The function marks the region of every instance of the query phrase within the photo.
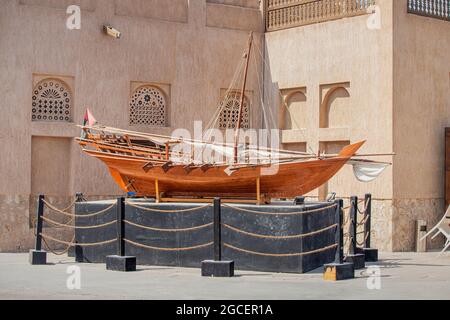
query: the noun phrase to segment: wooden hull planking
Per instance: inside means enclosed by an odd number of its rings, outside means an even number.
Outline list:
[[[147,171],[142,168],[148,164],[148,160],[126,155],[89,150],[83,150],[88,154],[104,162],[108,167],[113,178],[124,192],[134,192],[139,196],[158,197],[156,189],[165,196],[226,197],[244,198],[249,197],[254,198],[259,188],[259,194],[267,198],[290,198],[306,194],[320,187],[332,178],[352,158],[365,142],[360,142],[355,144],[345,147],[337,157],[297,162],[282,163],[271,167],[261,165],[241,168],[229,172],[229,165],[212,166],[207,169],[197,167],[186,170],[185,165],[175,165],[164,169],[160,166],[154,166]]]

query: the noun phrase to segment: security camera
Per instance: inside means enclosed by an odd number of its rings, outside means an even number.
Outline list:
[[[117,39],[121,38],[121,32],[111,26],[104,25],[104,32],[108,35]]]

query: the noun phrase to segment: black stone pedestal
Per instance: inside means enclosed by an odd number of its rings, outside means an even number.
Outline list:
[[[234,275],[234,261],[212,261],[208,260],[202,262],[202,276],[205,277],[233,277]]]
[[[75,248],[76,247],[71,246],[73,247],[70,247],[67,253],[68,255],[68,257],[74,258],[76,257]]]
[[[324,280],[327,281],[339,281],[343,280],[352,279],[354,278],[354,267],[352,263],[346,263],[340,264],[332,263],[334,264],[330,264],[324,265]]]
[[[46,265],[47,263],[47,252],[44,251],[30,250],[29,255],[29,261],[31,265]]]
[[[116,256],[107,256],[106,259],[106,266],[107,270],[125,272],[131,272],[136,271],[136,257],[126,256],[120,256],[114,255]]]
[[[365,256],[365,261],[368,262],[378,262],[378,249],[366,248],[365,249],[364,247],[363,252]]]
[[[355,254],[353,255],[348,255],[345,260],[346,263],[353,263],[355,271],[356,270],[365,269],[365,263],[366,259],[364,254]]]

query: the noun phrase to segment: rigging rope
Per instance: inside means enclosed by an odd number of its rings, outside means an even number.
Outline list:
[[[320,249],[302,253],[281,254],[277,254],[263,253],[249,250],[236,247],[226,243],[224,243],[224,246],[236,251],[237,251],[254,255],[264,256],[271,257],[287,257],[304,256],[327,251],[338,247],[338,245],[336,244]]]
[[[259,47],[260,46],[255,45],[255,46],[258,50],[260,56],[263,63],[263,74],[265,74],[267,69],[268,73],[270,71],[270,67],[264,55]],[[278,95],[282,102],[282,107],[286,108],[287,112],[289,112],[289,110],[286,104],[283,96],[280,90],[278,89],[277,88]],[[272,111],[272,108],[268,107],[270,113],[271,119],[269,120],[272,120],[275,128],[278,127],[278,126]],[[314,151],[310,145],[309,143],[307,146],[310,151],[311,156],[312,155],[317,155],[317,152],[314,152]],[[296,117],[291,117],[294,123],[297,127],[297,128],[301,128],[303,126],[300,126],[295,118]],[[271,100],[273,101],[275,100],[273,96],[268,96],[267,102]],[[307,141],[307,138],[302,130],[300,132],[304,137]],[[267,92],[269,90],[264,90],[266,94]],[[264,98],[266,97],[264,94]],[[263,104],[263,108],[265,108],[264,106]],[[268,99],[271,98],[273,99]],[[304,153],[307,154],[309,153]]]
[[[172,229],[165,229],[150,227],[138,224],[125,220],[123,222],[129,225],[143,229],[152,231],[165,232],[174,232],[172,233],[181,232],[185,232],[194,231],[202,229],[204,229],[213,225],[213,223],[211,223],[195,227],[188,228]]]
[[[166,251],[170,252],[179,251],[189,251],[198,249],[208,247],[213,245],[213,242],[212,242],[205,244],[196,246],[181,248],[165,248],[157,247],[146,245],[139,243],[126,239],[124,239],[125,242],[135,246],[147,249],[159,251]]]
[[[249,232],[242,230],[227,224],[223,224],[223,226],[233,231],[250,236],[258,238],[277,239],[295,239],[304,238],[319,234],[327,231],[337,227],[339,225],[335,224],[330,226],[313,232],[303,234],[288,236],[273,236],[257,234]]]

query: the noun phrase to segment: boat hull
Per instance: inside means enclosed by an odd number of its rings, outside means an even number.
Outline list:
[[[361,147],[365,142],[360,142],[343,149],[339,156],[327,159],[284,163],[271,166],[253,166],[233,170],[228,166],[213,166],[209,168],[186,168],[182,165],[176,165],[164,168],[160,166],[155,166],[147,170],[142,169],[149,161],[131,156],[85,150],[85,152],[102,161],[107,165],[114,179],[124,192],[134,192],[139,196],[156,197],[157,190],[165,197],[177,197],[181,196],[190,197],[217,197],[254,198],[258,194],[268,198],[289,198],[306,194],[320,187],[332,178],[350,159]]]

